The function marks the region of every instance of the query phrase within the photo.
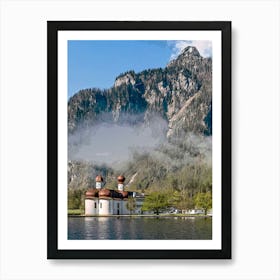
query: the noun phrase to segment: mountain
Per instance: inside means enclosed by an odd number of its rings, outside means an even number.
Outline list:
[[[96,174],[102,174],[106,182],[106,187],[113,188],[116,184],[116,176],[122,173],[127,179],[128,187],[132,190],[139,190],[144,191],[148,189],[165,188],[168,184],[179,191],[188,187],[188,192],[191,197],[203,187],[207,190],[211,189],[212,136],[212,58],[203,58],[195,47],[189,46],[183,50],[179,56],[164,68],[148,69],[138,73],[130,71],[119,75],[111,88],[104,90],[93,88],[81,90],[69,99],[68,104],[68,153],[78,150],[83,155],[77,159],[69,157],[68,168],[68,189],[85,189],[93,186]],[[168,125],[164,131],[166,142],[146,152],[140,148],[132,157],[120,166],[116,164],[109,165],[88,159],[89,154],[95,157],[103,157],[110,149],[113,143],[107,141],[110,145],[106,151],[101,150],[98,156],[95,150],[97,143],[91,144],[93,126],[101,123],[118,124],[126,124],[130,127],[137,127],[139,123],[153,127],[154,122],[163,119]],[[125,134],[121,127],[117,128],[125,142],[129,141],[130,132]],[[115,139],[116,146],[121,146],[123,140]],[[104,138],[113,138],[112,134],[102,133]],[[111,130],[115,126],[109,126]],[[81,152],[81,145],[84,148]],[[103,139],[98,140],[103,143]]]
[[[197,134],[212,135],[212,58],[203,58],[195,47],[189,46],[183,50],[181,54],[164,68],[150,69],[145,70],[139,73],[133,71],[129,71],[118,76],[115,80],[114,84],[111,88],[104,90],[94,88],[81,90],[68,100],[68,129],[69,133],[74,132],[79,126],[90,126],[99,122],[106,122],[119,123],[128,122],[129,124],[144,123],[148,123],[155,115],[160,116],[168,122],[168,127],[167,136],[170,137],[190,132]]]

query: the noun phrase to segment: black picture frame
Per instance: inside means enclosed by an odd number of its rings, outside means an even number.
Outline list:
[[[48,171],[47,208],[47,258],[50,259],[231,259],[231,21],[188,21],[182,22],[174,21],[142,21],[120,21],[116,22],[110,21],[47,21],[47,89],[48,93],[47,106],[47,125],[48,161],[47,165]],[[208,31],[215,30],[221,31],[221,69],[222,73],[221,86],[222,95],[221,122],[221,147],[222,161],[221,172],[222,176],[221,181],[222,188],[221,193],[221,249],[217,250],[208,249],[188,250],[169,249],[151,250],[110,250],[58,249],[58,140],[58,31],[77,31],[90,30],[109,31],[120,30],[141,30],[145,31],[154,30],[170,31],[181,30],[204,30]]]

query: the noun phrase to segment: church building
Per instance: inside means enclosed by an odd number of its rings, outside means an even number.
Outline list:
[[[125,176],[118,176],[118,190],[113,190],[104,188],[104,184],[102,176],[98,175],[96,178],[96,187],[90,189],[86,191],[85,198],[85,215],[121,215],[138,214],[142,214],[141,209],[144,199],[144,194],[137,193],[124,190],[124,186]],[[127,205],[129,198],[133,198],[135,202],[135,208],[130,211],[127,207]]]

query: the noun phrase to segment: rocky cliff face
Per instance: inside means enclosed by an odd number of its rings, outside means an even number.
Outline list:
[[[203,58],[195,47],[187,47],[176,59],[172,61],[164,68],[148,69],[139,73],[132,71],[121,74],[116,78],[113,86],[106,90],[102,90],[94,88],[81,90],[68,101],[68,128],[69,134],[80,137],[80,132],[74,133],[80,128],[95,125],[100,122],[135,125],[146,123],[151,125],[157,120],[164,119],[168,124],[168,128],[164,127],[168,141],[163,145],[156,148],[153,152],[146,153],[140,150],[133,155],[133,159],[126,163],[120,171],[115,170],[116,166],[107,166],[101,163],[91,162],[80,160],[68,160],[68,187],[72,189],[82,188],[86,189],[95,185],[94,179],[97,174],[102,174],[107,182],[106,186],[114,188],[116,182],[115,178],[121,171],[125,174],[133,189],[146,189],[151,185],[162,184],[162,178],[168,178],[174,181],[176,177],[185,178],[184,185],[190,184],[186,176],[185,167],[198,162],[211,163],[211,137],[204,137],[212,134],[212,58]],[[81,144],[79,139],[71,145],[68,144],[68,150],[74,149]],[[200,170],[198,167],[193,170]]]
[[[169,127],[167,134],[168,137],[176,136],[186,132],[192,132],[196,134],[212,135],[212,58],[203,58],[195,47],[189,46],[176,59],[172,61],[164,68],[150,69],[137,73],[130,71],[117,77],[113,87],[106,90],[94,89],[89,89],[81,90],[71,98],[68,103],[68,128],[70,133],[76,130],[79,125],[83,125],[88,126],[102,121],[120,123],[125,121],[133,124],[147,122],[156,114],[167,120]]]

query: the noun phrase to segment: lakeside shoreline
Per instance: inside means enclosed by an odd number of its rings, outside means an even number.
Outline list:
[[[212,217],[212,215],[193,214],[162,214],[158,215],[154,214],[140,215],[141,214],[133,215],[93,215],[75,214],[68,214],[68,217],[72,217],[70,218],[76,217],[74,218],[83,217],[117,217],[115,218],[122,217]]]

